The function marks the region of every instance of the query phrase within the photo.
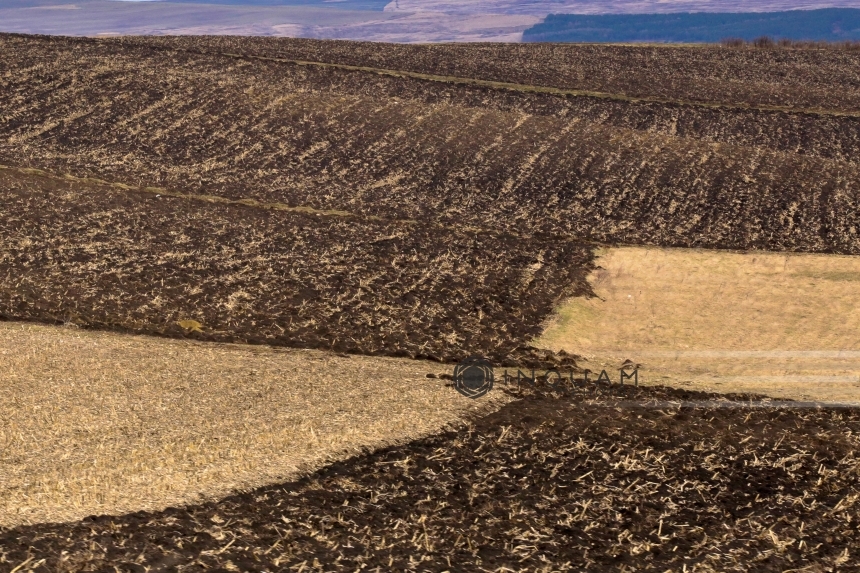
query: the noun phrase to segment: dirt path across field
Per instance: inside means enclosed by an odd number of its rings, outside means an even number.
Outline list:
[[[461,397],[442,380],[426,378],[427,373],[446,373],[450,368],[436,363],[401,359],[334,355],[322,352],[163,339],[18,323],[0,323],[0,526],[79,519],[89,515],[162,509],[286,479],[366,449],[400,443],[436,432],[472,412],[494,410],[511,399],[499,391],[476,401]]]
[[[723,392],[750,392],[794,399],[860,403],[860,257],[854,256],[627,247],[602,250],[597,260],[598,269],[588,278],[599,298],[569,300],[537,344],[545,348],[572,350],[590,360],[582,365],[598,372],[605,368],[617,384],[619,366],[626,358],[642,365],[639,382]]]

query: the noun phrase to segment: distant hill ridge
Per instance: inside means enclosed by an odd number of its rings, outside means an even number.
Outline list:
[[[796,40],[828,41],[832,42],[860,40],[860,9],[846,8],[826,8],[826,9],[747,13],[708,13],[704,12],[663,14],[607,14],[603,15],[551,14],[542,22],[526,30],[523,35],[523,42],[655,42],[712,43],[727,38],[740,38],[748,41],[763,36]]]

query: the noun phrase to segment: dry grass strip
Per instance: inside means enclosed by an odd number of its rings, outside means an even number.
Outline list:
[[[536,344],[546,348],[572,350],[590,359],[586,366],[594,370],[616,368],[625,358],[643,364],[640,381],[722,392],[749,392],[796,399],[860,403],[860,256],[742,252],[635,247],[601,249],[597,262],[598,268],[588,279],[599,298],[569,300]]]
[[[321,352],[169,340],[18,323],[0,323],[0,526],[53,521],[72,521],[89,515],[162,509],[290,478],[361,451],[402,442],[433,433],[467,415],[495,409],[511,399],[499,391],[474,402],[459,395],[440,380],[425,377],[448,370],[439,364],[401,359],[339,356]]]

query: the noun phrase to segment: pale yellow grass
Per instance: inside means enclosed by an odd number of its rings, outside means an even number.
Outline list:
[[[640,381],[649,384],[660,383],[725,392],[757,392],[777,397],[838,402],[860,402],[860,257],[847,256],[625,247],[600,250],[597,269],[589,278],[599,299],[573,299],[565,303],[538,342],[539,346],[586,355],[590,370],[616,369],[625,358],[641,364]],[[619,378],[616,370],[611,373],[613,380]]]
[[[475,401],[460,396],[440,379],[428,379],[425,374],[446,372],[449,368],[435,363],[387,358],[343,357],[321,352],[172,340],[15,323],[0,323],[0,525],[75,520],[88,515],[153,510],[221,496],[235,490],[286,480],[361,450],[399,443],[440,430],[468,414],[495,409],[510,399],[500,391]]]

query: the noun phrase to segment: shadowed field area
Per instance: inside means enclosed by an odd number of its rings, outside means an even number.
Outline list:
[[[588,278],[597,297],[573,299],[561,306],[557,317],[536,344],[557,350],[574,348],[589,361],[582,364],[598,371],[608,364],[615,368],[626,358],[642,364],[640,381],[727,392],[752,392],[797,399],[860,403],[860,257],[850,256],[621,247],[601,250],[596,262],[598,267]]]

